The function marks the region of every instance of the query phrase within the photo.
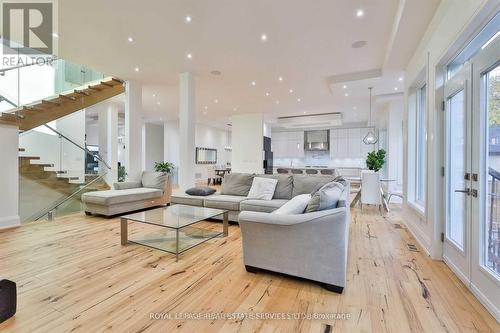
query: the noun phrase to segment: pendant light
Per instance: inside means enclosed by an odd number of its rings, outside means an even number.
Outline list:
[[[378,138],[374,131],[374,129],[370,128],[369,131],[365,137],[364,136],[363,142],[368,145],[373,145],[377,143],[378,142]],[[369,94],[370,98],[369,103],[369,121],[368,125],[371,126],[371,109],[372,95],[372,91],[373,87],[369,87]]]

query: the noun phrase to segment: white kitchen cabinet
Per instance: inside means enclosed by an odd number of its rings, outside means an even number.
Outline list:
[[[330,158],[337,158],[338,154],[338,130],[336,129],[331,129],[330,132]]]
[[[349,158],[360,158],[361,156],[361,144],[362,140],[360,137],[360,128],[353,128],[348,130],[348,142]]]
[[[274,158],[300,158],[304,157],[304,131],[289,131],[287,132],[272,132],[272,149]]]

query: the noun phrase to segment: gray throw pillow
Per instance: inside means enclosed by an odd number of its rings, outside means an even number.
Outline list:
[[[225,175],[223,179],[221,190],[221,194],[226,195],[247,196],[251,188],[254,176],[253,174],[239,173],[231,173]]]
[[[148,188],[154,188],[162,190],[164,189],[165,183],[168,179],[168,174],[161,172],[156,172],[144,171],[141,178],[142,186]]]
[[[186,194],[200,196],[207,196],[212,194],[216,192],[216,190],[212,188],[208,187],[194,187],[185,191]]]
[[[344,186],[340,183],[336,182],[331,182],[326,184],[312,195],[311,199],[305,211],[307,213],[329,209],[336,208],[342,194],[344,190]]]

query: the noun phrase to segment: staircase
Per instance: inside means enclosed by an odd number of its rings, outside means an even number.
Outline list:
[[[47,123],[98,103],[125,92],[124,82],[115,78],[108,78],[103,80],[69,92],[64,93],[48,98],[4,112],[0,114],[0,123],[5,124],[17,125],[21,131],[27,131]]]

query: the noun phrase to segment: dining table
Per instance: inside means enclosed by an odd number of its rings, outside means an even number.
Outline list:
[[[216,168],[215,170],[215,174],[218,176],[224,177],[226,173],[230,173],[231,172],[231,168]]]

